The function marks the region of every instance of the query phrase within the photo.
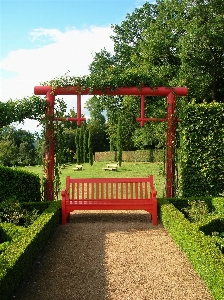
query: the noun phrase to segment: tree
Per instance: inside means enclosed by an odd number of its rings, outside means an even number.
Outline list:
[[[224,80],[222,75],[224,70],[224,21],[223,16],[224,6],[224,2],[219,0],[207,1],[209,0],[184,0],[182,1],[174,0],[168,1],[160,1],[157,5],[157,14],[155,22],[151,23],[144,33],[144,38],[139,45],[141,56],[134,55],[133,60],[141,72],[147,75],[155,86],[161,85],[166,86],[187,86],[189,90],[188,100],[196,97],[198,102],[215,100],[222,101],[223,87]]]
[[[154,6],[146,3],[141,7],[134,10],[133,14],[128,14],[121,25],[112,25],[114,33],[111,37],[114,42],[114,54],[110,53],[105,49],[96,54],[90,67],[91,74],[90,79],[93,85],[102,88],[109,86],[113,88],[120,86],[155,86],[189,86],[189,96],[185,97],[186,101],[197,98],[197,102],[217,100],[223,102],[224,84],[224,21],[223,17],[224,5],[223,0],[172,0],[168,1],[160,0]],[[114,150],[114,136],[116,136],[117,113],[121,111],[127,117],[126,110],[130,109],[125,102],[125,97],[117,97],[101,96],[100,102],[107,115],[107,129],[110,139],[111,150]],[[137,126],[134,130],[134,124],[127,118],[127,124],[132,124],[129,129],[133,128],[133,137],[125,139],[123,141],[134,141],[135,146],[139,145],[138,133],[145,137],[150,128],[150,139],[139,144],[150,146],[163,143],[163,124],[151,125],[141,129]],[[154,97],[147,97],[146,114],[155,113],[155,117],[159,117],[162,110],[166,115],[166,106],[164,106],[164,99],[160,100]],[[131,131],[122,130],[124,135]],[[132,146],[124,145],[124,149]],[[178,111],[180,106],[178,100]],[[182,106],[185,101],[181,101]]]
[[[88,156],[88,132],[87,130],[86,123],[84,123],[85,130],[84,131],[83,149],[83,161],[84,163],[87,162]]]
[[[28,164],[33,165],[35,164],[37,160],[35,146],[36,148],[36,134],[33,134],[27,131],[20,129],[16,129],[16,127],[12,126],[4,126],[4,127],[0,129],[0,140],[5,142],[9,141],[10,147],[16,147],[17,150],[14,155],[14,160],[13,158],[14,164],[15,164],[19,163],[23,165],[27,165]]]
[[[80,130],[78,127],[76,130],[76,136],[75,140],[76,144],[76,154],[77,164],[80,164],[81,163],[80,152],[81,154],[80,145],[80,136],[79,138],[80,134]]]
[[[25,97],[22,99],[16,99],[14,100],[10,99],[6,102],[4,103],[0,102],[0,129],[4,126],[10,125],[13,122],[23,122],[25,118],[28,118],[37,120],[41,120],[42,116],[45,112],[46,108],[46,100],[43,99],[39,96],[33,95],[30,97]]]
[[[93,153],[97,152],[98,151],[106,151],[110,148],[109,147],[108,139],[106,131],[106,120],[104,114],[103,115],[104,110],[100,97],[93,96],[86,102],[86,106],[85,107],[89,110],[90,114],[90,118],[88,121],[87,126],[89,130],[90,128],[92,135],[92,143]]]
[[[79,140],[80,154],[80,163],[83,163],[84,161],[83,157],[84,153],[83,155],[84,151],[83,153],[84,147],[84,129],[83,122],[80,128]]]
[[[120,116],[118,120],[117,135],[117,149],[118,153],[117,158],[118,158],[119,166],[121,166],[122,162],[122,129],[121,122],[121,118]]]
[[[223,16],[224,8],[224,2],[221,0],[205,0],[201,1],[197,0],[187,0],[188,8],[188,21],[185,25],[185,34],[179,39],[179,43],[178,45],[180,50],[179,55],[181,60],[180,77],[182,84],[186,84],[189,88],[189,96],[196,99],[197,102],[201,102],[205,100],[208,102],[215,100],[219,102],[224,102],[223,93],[224,95],[224,20]]]
[[[1,165],[10,167],[16,165],[17,163],[17,152],[18,150],[14,143],[13,143],[8,140],[4,140],[0,141],[0,163]]]
[[[93,163],[93,158],[92,143],[92,135],[91,130],[89,130],[88,145],[89,154],[88,152],[89,160],[89,162],[92,167]]]
[[[143,34],[146,28],[148,28],[154,20],[156,16],[156,5],[150,4],[147,1],[143,6],[135,9],[132,14],[127,14],[125,20],[119,25],[116,24],[112,26],[114,33],[111,37],[114,43],[114,47],[116,62],[123,67],[123,69],[132,64],[132,56],[137,53],[139,54],[138,49],[140,42],[143,38]]]

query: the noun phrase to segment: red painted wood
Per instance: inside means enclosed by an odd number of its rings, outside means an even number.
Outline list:
[[[136,87],[120,87],[112,91],[111,90],[110,88],[106,88],[102,90],[96,89],[91,90],[89,89],[82,89],[81,87],[75,88],[77,87],[69,87],[65,88],[63,87],[59,87],[52,91],[52,87],[50,86],[35,86],[34,89],[34,94],[37,95],[46,95],[47,91],[53,92],[54,95],[109,95],[137,95],[142,96],[140,95],[157,96],[168,96],[169,93],[172,92],[179,96],[186,96],[189,90],[185,87],[154,87],[156,88],[144,87],[140,88]]]
[[[46,183],[46,190],[47,200],[52,201],[53,201],[54,197],[54,186],[53,182],[54,176],[54,137],[53,120],[52,118],[54,110],[54,106],[55,96],[53,95],[48,91],[46,94],[46,100],[48,104],[46,111],[46,117],[47,121],[46,132],[45,137],[47,146],[45,150],[45,159],[44,164]]]
[[[167,98],[167,114],[168,124],[167,129],[167,144],[166,148],[167,152],[166,173],[167,173],[166,180],[166,196],[167,198],[171,198],[175,196],[175,191],[174,187],[175,179],[175,157],[174,159],[175,153],[175,148],[176,126],[176,101],[174,93],[170,93]]]
[[[62,197],[62,224],[66,224],[66,220],[70,213],[75,210],[145,210],[151,214],[152,218],[152,222],[155,226],[157,223],[157,202],[156,195],[157,193],[154,187],[153,176],[151,175],[147,178],[70,178],[69,175],[66,179],[66,189],[61,193]]]

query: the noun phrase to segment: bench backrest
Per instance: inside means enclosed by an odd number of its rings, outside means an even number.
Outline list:
[[[148,178],[70,178],[69,175],[66,179],[66,198],[72,200],[89,200],[122,199],[126,200],[131,199],[149,199],[152,194],[157,194],[154,188],[153,177],[151,174]]]

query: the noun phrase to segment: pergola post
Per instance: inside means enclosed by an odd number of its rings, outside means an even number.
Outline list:
[[[167,198],[171,198],[175,196],[175,186],[174,188],[175,180],[175,149],[176,125],[177,120],[176,117],[176,103],[175,94],[172,92],[170,92],[167,97],[167,137],[166,158],[167,162],[166,163],[166,196]]]
[[[54,112],[54,107],[55,97],[53,93],[49,90],[46,95],[47,105],[48,103],[46,110],[46,131],[45,136],[46,142],[44,168],[45,172],[46,184],[46,196],[48,201],[53,201],[54,199],[54,186],[53,182],[54,178],[54,126],[53,122]]]

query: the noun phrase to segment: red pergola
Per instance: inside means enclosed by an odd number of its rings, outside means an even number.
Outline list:
[[[46,173],[47,187],[47,199],[51,201],[54,199],[54,186],[53,182],[54,176],[54,155],[53,122],[54,120],[67,121],[76,121],[78,126],[80,126],[82,121],[87,120],[81,116],[81,95],[124,95],[141,96],[141,116],[135,120],[139,122],[144,127],[144,123],[149,121],[156,122],[167,122],[167,142],[166,179],[166,197],[169,198],[174,197],[175,167],[174,152],[175,146],[176,124],[179,120],[176,116],[176,96],[186,96],[189,90],[185,87],[155,87],[157,88],[144,87],[140,88],[136,87],[121,87],[114,90],[113,91],[109,88],[102,90],[93,89],[94,90],[71,87],[59,87],[54,89],[50,86],[36,86],[34,89],[34,95],[45,95],[48,102],[48,106],[46,112],[46,116],[49,121],[49,125],[46,131],[46,141],[49,146],[45,154],[45,160],[48,160]],[[59,95],[77,95],[77,118],[60,118],[54,117],[54,110],[55,96]],[[162,96],[167,97],[167,118],[145,118],[144,101],[144,96]]]

